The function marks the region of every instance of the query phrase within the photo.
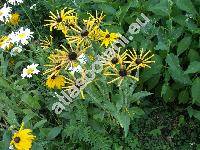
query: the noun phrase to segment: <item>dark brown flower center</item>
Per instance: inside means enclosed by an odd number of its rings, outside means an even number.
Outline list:
[[[58,66],[54,69],[59,70],[61,69],[61,66]]]
[[[127,75],[127,71],[124,69],[120,69],[119,74],[122,78],[123,77]]]
[[[77,54],[74,52],[70,52],[68,56],[69,59],[72,60],[76,60],[77,58]]]
[[[62,22],[62,18],[59,16],[58,15],[57,20],[58,24],[60,22]]]
[[[14,139],[15,143],[19,143],[20,141],[20,137],[15,137]]]
[[[55,75],[54,75],[50,78],[54,80],[56,77]]]
[[[119,60],[117,60],[119,59],[115,57],[111,60],[112,64],[117,64]]]
[[[104,37],[109,38],[110,38],[110,34],[108,34]]]
[[[142,63],[142,60],[139,58],[138,57],[135,61],[136,64],[138,65]]]
[[[89,32],[86,30],[82,30],[81,35],[83,37],[88,36]]]

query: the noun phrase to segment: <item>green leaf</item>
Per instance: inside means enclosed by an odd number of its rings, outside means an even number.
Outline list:
[[[134,102],[143,98],[152,94],[152,93],[146,91],[142,91],[140,92],[135,93],[130,97],[130,99],[131,97],[130,102]]]
[[[161,130],[159,128],[157,129],[152,130],[148,133],[151,135],[156,136],[160,136],[161,134]]]
[[[44,150],[43,146],[39,143],[33,143],[32,150]]]
[[[154,59],[155,63],[151,64],[151,68],[149,69],[145,69],[144,72],[143,72],[141,77],[143,82],[144,82],[155,76],[155,75],[160,73],[162,69],[163,66],[161,57],[159,55],[155,55],[153,61]]]
[[[187,69],[184,73],[184,74],[195,73],[200,72],[200,62],[196,61],[192,62],[191,62]]]
[[[191,0],[176,0],[176,4],[178,8],[185,11],[189,13],[198,14],[197,11],[196,11],[194,6]]]
[[[51,140],[58,136],[59,132],[60,133],[62,129],[61,127],[55,127],[54,129],[53,127],[47,135],[47,139],[50,140]]]
[[[184,51],[188,49],[191,43],[192,39],[190,36],[186,36],[188,37],[184,37],[178,44],[177,53],[178,56],[184,52]]]
[[[184,104],[188,102],[190,97],[189,98],[189,94],[188,90],[184,90],[180,92],[178,96],[179,103],[183,103]]]
[[[129,112],[131,116],[131,118],[139,118],[144,115],[145,115],[145,113],[141,108],[137,107],[131,107],[130,109],[129,107]]]
[[[109,15],[115,14],[116,12],[115,7],[114,9],[111,5],[105,4],[100,4],[99,7],[103,12]]]
[[[130,122],[130,117],[127,113],[123,112],[120,114],[118,114],[116,119],[117,119],[120,125],[124,130],[125,134],[125,138],[127,136],[129,128]]]
[[[193,103],[195,103],[200,104],[200,91],[199,93],[200,89],[200,78],[196,78],[193,83],[192,85],[191,92],[192,93]]]
[[[19,125],[18,121],[17,120],[16,116],[13,110],[11,108],[8,112],[7,120],[10,125]]]
[[[163,84],[162,88],[161,95],[163,98],[165,102],[172,102],[173,101],[175,97],[174,96],[174,92],[171,88],[166,82],[165,84]]]
[[[36,116],[38,115],[30,110],[29,109],[27,114],[23,119],[23,121],[25,124],[29,121]]]
[[[171,76],[174,80],[186,85],[190,85],[192,83],[188,75],[184,74],[184,73],[182,69],[179,64],[179,60],[178,57],[171,53],[171,54],[168,55],[166,59],[167,64],[169,65],[169,69],[168,70]]]
[[[9,84],[8,81],[7,81],[1,77],[0,78],[0,88],[6,88],[7,90],[11,90],[12,92],[12,88]]]
[[[171,12],[170,8],[169,10],[169,5],[168,1],[164,0],[160,0],[160,3],[157,4],[150,7],[150,11],[151,11],[157,15],[166,16],[168,16]]]
[[[44,119],[40,121],[35,124],[33,128],[34,129],[42,127],[47,121],[48,120]]]
[[[188,59],[191,61],[189,62],[198,61],[200,60],[200,56],[198,52],[196,50],[190,49],[189,53],[188,54]]]
[[[191,107],[188,107],[187,110],[188,112],[190,117],[192,117],[192,116],[199,120],[200,120],[200,111],[196,110]]]
[[[40,105],[38,101],[39,99],[37,97],[33,97],[30,95],[26,93],[24,93],[21,98],[22,101],[32,108],[36,109],[40,109]]]

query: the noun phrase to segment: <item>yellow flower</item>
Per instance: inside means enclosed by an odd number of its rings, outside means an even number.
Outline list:
[[[77,16],[75,12],[74,13],[74,9],[70,9],[69,11],[65,11],[66,8],[62,9],[60,13],[57,10],[57,15],[51,12],[50,11],[50,16],[48,16],[52,19],[48,20],[44,20],[48,22],[50,22],[44,26],[50,26],[50,31],[54,30],[52,29],[60,30],[66,35],[71,26],[74,26],[77,22]]]
[[[100,60],[105,67],[104,70],[106,70],[110,68],[110,67],[114,67],[118,64],[123,65],[125,60],[126,60],[127,56],[127,50],[121,54],[120,55],[120,51],[119,49],[118,53],[113,54],[113,55],[112,57],[108,56],[103,56]]]
[[[98,40],[99,36],[99,27],[102,20],[104,16],[101,14],[98,18],[98,14],[96,14],[96,17],[95,17],[90,14],[90,16],[88,20],[83,20],[84,27],[82,29],[80,26],[76,25],[72,27],[71,26],[72,32],[74,34],[70,35],[66,35],[66,38],[69,44],[75,43],[78,45],[76,46],[81,46],[90,45],[91,43],[91,41],[95,41]]]
[[[12,48],[13,46],[12,42],[11,44],[11,39],[7,36],[2,36],[0,39],[0,48],[5,49],[3,50],[8,50]]]
[[[134,80],[138,81],[140,80],[136,77],[132,75],[131,74],[131,70],[126,67],[126,66],[122,64],[122,66],[121,64],[119,69],[117,69],[116,65],[114,68],[113,66],[111,70],[108,70],[105,72],[104,73],[105,76],[112,76],[116,77],[112,80],[108,82],[108,84],[112,83],[116,81],[119,81],[118,86],[120,86],[125,77],[126,78],[130,78]]]
[[[86,86],[90,83],[92,82],[86,82],[85,77],[86,77],[85,70],[82,70],[81,74],[81,78],[77,78],[80,79],[80,82],[77,82],[77,79],[73,76],[75,75],[72,75],[68,78],[66,78],[66,84],[63,88],[65,92],[66,91],[70,89],[75,89],[73,88],[80,90],[80,97],[81,99],[85,99],[84,92],[85,91],[83,91]]]
[[[45,40],[41,40],[40,44],[43,49],[45,49],[50,48],[53,42],[52,38],[53,40],[53,38],[50,34],[50,39],[47,38],[47,36]]]
[[[107,29],[106,29],[105,33],[104,31],[100,31],[100,36],[99,40],[103,42],[102,43],[101,45],[106,45],[104,46],[108,47],[108,45],[113,43],[114,42],[119,38],[119,34],[115,33],[109,33]]]
[[[95,25],[99,26],[105,16],[104,14],[103,16],[103,11],[100,15],[99,17],[97,10],[96,12],[96,16],[94,17],[92,14],[88,13],[90,16],[88,20],[83,20],[85,24],[92,25],[94,24]]]
[[[125,62],[130,64],[128,68],[132,68],[130,69],[133,70],[147,67],[150,68],[152,68],[148,65],[151,63],[155,63],[155,61],[150,61],[150,59],[155,55],[153,54],[149,56],[148,56],[150,53],[150,51],[148,51],[145,53],[143,53],[143,49],[141,50],[139,55],[137,54],[135,49],[133,49],[133,54],[131,50],[130,52],[129,50],[130,54],[126,54],[130,57],[131,61],[129,61]]]
[[[12,142],[11,140],[10,145],[15,147],[15,149],[20,150],[29,150],[31,149],[33,140],[35,140],[36,136],[35,137],[32,133],[32,130],[28,129],[22,129],[24,128],[24,124],[23,122],[20,128],[20,130],[15,133],[14,134],[12,138]]]
[[[50,76],[47,78],[46,85],[48,87],[51,89],[52,88],[53,89],[54,88],[61,89],[65,84],[65,77],[61,75],[56,75],[58,76],[52,75],[54,76]]]
[[[10,22],[12,25],[17,25],[19,23],[20,17],[19,13],[15,13],[11,15]]]
[[[45,74],[50,73],[51,71],[51,75],[56,75],[62,70],[60,69],[66,68],[66,69],[70,67],[74,67],[75,63],[76,65],[78,61],[78,57],[85,53],[85,51],[91,46],[86,47],[82,49],[81,49],[77,47],[75,48],[77,49],[73,49],[70,45],[69,49],[68,49],[62,45],[60,46],[65,50],[56,50],[57,52],[58,53],[52,54],[48,57],[51,62],[50,63],[50,64],[44,65],[52,68],[46,70],[44,73]]]

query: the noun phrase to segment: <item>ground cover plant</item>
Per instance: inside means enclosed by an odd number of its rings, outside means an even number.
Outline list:
[[[200,35],[200,0],[69,0],[2,0],[0,4],[0,150],[14,149],[19,150],[52,150],[57,149],[64,150],[73,149],[86,150],[90,149],[95,150],[102,149],[125,150],[134,149],[143,150],[147,149],[164,150],[187,150],[200,149]]]

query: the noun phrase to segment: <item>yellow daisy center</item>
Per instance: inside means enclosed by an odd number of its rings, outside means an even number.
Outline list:
[[[35,69],[30,68],[29,69],[28,68],[26,72],[28,73],[26,74],[32,74],[34,70]]]
[[[2,10],[1,12],[0,10],[0,17],[3,13]]]
[[[22,39],[23,38],[25,38],[26,34],[25,33],[21,33],[17,36]]]

